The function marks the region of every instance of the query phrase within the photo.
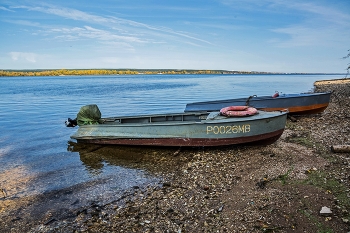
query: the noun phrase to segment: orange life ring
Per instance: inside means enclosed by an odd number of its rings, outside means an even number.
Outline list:
[[[257,109],[252,107],[246,106],[230,106],[228,107],[222,108],[220,111],[221,114],[228,117],[237,117],[246,116],[250,116],[254,115],[258,113]]]

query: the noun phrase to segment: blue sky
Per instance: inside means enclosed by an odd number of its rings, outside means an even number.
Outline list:
[[[0,0],[0,69],[82,69],[101,68],[200,69],[212,69],[281,72],[345,72],[349,61],[342,59],[350,48],[350,0],[344,0],[210,0],[106,0],[92,1],[80,0],[40,1],[34,0],[14,1]]]

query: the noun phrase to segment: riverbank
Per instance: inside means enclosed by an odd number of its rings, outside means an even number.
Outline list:
[[[277,142],[268,146],[183,149],[174,149],[146,152],[140,163],[147,162],[149,169],[163,177],[159,184],[146,187],[134,187],[118,200],[110,203],[92,203],[86,207],[68,211],[70,214],[44,213],[44,217],[29,221],[25,216],[15,216],[16,210],[1,219],[2,232],[140,232],[346,232],[350,231],[350,196],[350,153],[333,153],[329,148],[334,145],[350,144],[350,83],[348,78],[341,83],[334,81],[315,82],[315,92],[334,91],[329,107],[321,114],[309,116],[297,117],[292,121],[288,120],[285,132]],[[30,199],[24,205],[15,207],[19,209],[27,208],[29,202],[40,202],[40,199]],[[320,215],[321,207],[328,207],[332,213]],[[156,169],[161,164],[162,169]],[[50,198],[60,198],[54,195]]]
[[[40,69],[36,70],[0,70],[0,77],[13,77],[24,76],[28,77],[39,76],[70,76],[93,75],[138,75],[142,74],[151,75],[157,75],[161,74],[166,75],[197,74],[218,74],[222,75],[225,74],[252,75],[256,74],[265,75],[286,75],[286,73],[267,72],[249,71],[240,71],[218,70],[193,70],[189,69],[185,70],[177,69],[176,70],[170,69],[51,69],[45,70]],[[341,75],[343,74],[327,73],[288,73],[287,75]]]

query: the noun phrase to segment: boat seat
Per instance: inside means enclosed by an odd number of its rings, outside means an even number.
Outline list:
[[[220,112],[210,112],[206,119],[207,120],[211,120],[223,118],[227,118],[225,117],[220,115]]]

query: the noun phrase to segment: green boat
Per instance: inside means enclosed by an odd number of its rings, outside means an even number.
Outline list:
[[[287,116],[287,112],[281,111],[268,112],[260,111],[256,115],[240,117],[226,117],[217,112],[190,112],[148,115],[100,118],[99,114],[91,120],[86,121],[88,117],[82,117],[81,111],[91,116],[90,108],[93,112],[99,112],[97,105],[89,105],[81,108],[77,118],[78,120],[79,129],[70,137],[78,142],[86,143],[105,144],[128,145],[153,146],[219,146],[245,144],[269,144],[274,142],[280,137],[284,130]]]

